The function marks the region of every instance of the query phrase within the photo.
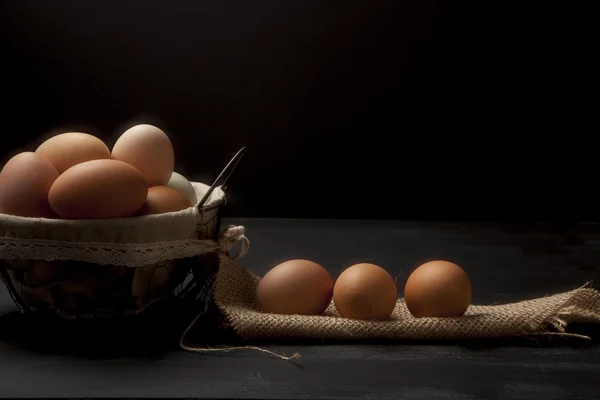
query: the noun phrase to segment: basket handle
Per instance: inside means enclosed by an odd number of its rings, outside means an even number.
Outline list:
[[[217,186],[221,186],[223,191],[225,190],[227,182],[235,170],[241,159],[245,151],[246,147],[242,147],[233,157],[221,172],[212,184],[211,186],[199,203],[197,207],[201,209]]]

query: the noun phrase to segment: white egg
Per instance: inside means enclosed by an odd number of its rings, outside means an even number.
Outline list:
[[[181,191],[185,193],[188,197],[192,205],[196,205],[198,200],[195,190],[191,183],[183,176],[177,172],[173,172],[169,181],[167,185],[168,186]]]

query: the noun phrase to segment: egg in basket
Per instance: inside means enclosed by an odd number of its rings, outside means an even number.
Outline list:
[[[218,249],[227,250],[244,236],[238,229],[220,232],[220,211],[226,202],[223,184],[217,185],[223,173],[212,186],[190,181],[174,171],[174,151],[168,135],[153,125],[136,125],[122,134],[111,151],[101,140],[89,134],[74,132],[59,134],[45,141],[35,151],[17,154],[6,163],[0,173],[0,275],[16,303],[25,311],[48,311],[67,318],[87,318],[136,314],[158,300],[176,298],[189,291],[189,287],[203,285],[191,272],[197,268],[199,257]],[[242,154],[243,148],[223,171],[231,174]]]

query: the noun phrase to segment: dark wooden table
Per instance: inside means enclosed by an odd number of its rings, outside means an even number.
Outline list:
[[[544,341],[423,344],[390,344],[378,343],[349,345],[279,344],[268,347],[272,350],[289,354],[298,351],[303,357],[295,364],[248,351],[208,355],[187,353],[158,343],[155,324],[146,331],[122,325],[118,334],[100,330],[74,332],[32,324],[17,313],[8,294],[3,287],[0,291],[0,383],[0,397],[187,397],[208,398],[291,398],[482,399],[505,398],[538,399],[591,399],[600,397],[600,330],[596,327],[573,326],[571,330],[592,335],[592,340],[548,342]],[[403,283],[410,270],[423,261],[434,258],[451,260],[466,268],[473,282],[474,303],[508,302],[568,290],[600,277],[600,230],[598,225],[564,226],[397,222],[393,221],[249,220],[236,219],[227,222],[246,226],[252,248],[241,264],[260,275],[284,259],[303,257],[320,262],[335,274],[353,262],[370,261],[385,267]],[[126,344],[114,342],[121,337],[128,337]]]

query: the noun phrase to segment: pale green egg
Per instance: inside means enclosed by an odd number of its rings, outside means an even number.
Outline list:
[[[181,191],[185,193],[188,197],[192,205],[196,205],[198,200],[197,197],[196,192],[194,188],[190,182],[182,175],[176,172],[173,172],[169,181],[167,185],[168,186]]]

